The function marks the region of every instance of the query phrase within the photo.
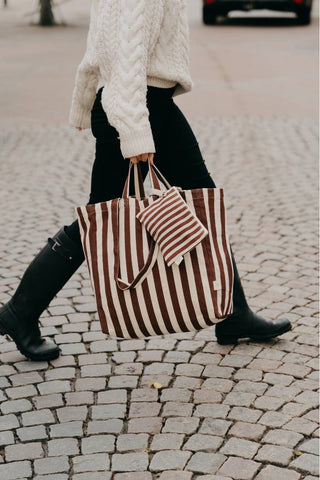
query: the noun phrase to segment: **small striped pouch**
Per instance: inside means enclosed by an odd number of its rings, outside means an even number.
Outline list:
[[[175,264],[179,265],[183,258],[183,256],[198,245],[208,233],[207,229],[203,225],[196,216],[189,206],[180,195],[177,187],[173,186],[161,197],[136,215],[137,219],[142,223],[158,245],[163,256],[168,266]]]

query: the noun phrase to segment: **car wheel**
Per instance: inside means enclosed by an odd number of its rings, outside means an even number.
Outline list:
[[[203,23],[207,25],[212,25],[216,23],[216,15],[212,8],[207,8],[209,7],[205,5],[204,7],[203,5]]]
[[[310,24],[311,20],[311,9],[309,8],[305,8],[298,12],[297,11],[298,23],[301,25],[306,25]]]

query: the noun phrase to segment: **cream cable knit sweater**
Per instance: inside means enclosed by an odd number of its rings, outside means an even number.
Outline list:
[[[97,90],[104,85],[101,102],[110,124],[115,127],[119,134],[121,152],[125,159],[142,153],[156,152],[149,120],[149,113],[146,103],[146,95],[147,85],[168,88],[178,84],[174,92],[174,96],[190,91],[193,85],[189,69],[189,31],[185,0],[92,0],[86,52],[77,70],[69,119],[70,124],[77,127],[89,128],[92,108]]]

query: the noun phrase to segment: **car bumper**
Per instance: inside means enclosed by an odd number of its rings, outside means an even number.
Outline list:
[[[298,12],[302,9],[309,7],[306,2],[301,3],[297,3],[291,0],[281,0],[283,1],[275,0],[215,0],[211,3],[205,4],[206,8],[212,9],[217,12],[221,12],[235,10],[243,10],[248,11],[254,9],[267,9],[279,11]]]

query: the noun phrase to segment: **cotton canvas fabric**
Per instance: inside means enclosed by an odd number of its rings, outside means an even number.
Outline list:
[[[161,252],[168,266],[170,266],[175,262],[178,266],[183,260],[183,256],[199,244],[208,233],[207,229],[203,225],[189,206],[183,199],[180,194],[178,188],[174,186],[168,190],[157,200],[148,207],[138,213],[137,217],[149,232],[155,241],[159,246]]]
[[[177,265],[168,266],[157,244],[136,216],[160,197],[153,195],[140,199],[135,197],[121,198],[77,208],[77,212],[82,242],[96,299],[102,331],[112,337],[127,338],[136,338],[173,333],[199,330],[212,325],[225,318],[232,312],[233,270],[227,230],[223,188],[204,188],[192,190],[183,190],[179,193],[196,215],[209,233],[199,244],[184,256],[184,261]]]

